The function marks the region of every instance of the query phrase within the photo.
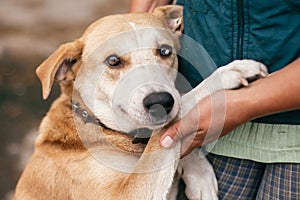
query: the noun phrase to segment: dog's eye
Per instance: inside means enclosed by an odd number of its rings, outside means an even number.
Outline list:
[[[168,45],[162,45],[158,50],[159,54],[163,57],[170,57],[168,56],[172,55],[172,47]]]
[[[106,64],[110,67],[118,67],[122,65],[121,59],[117,56],[115,55],[111,55],[107,57],[105,61]]]

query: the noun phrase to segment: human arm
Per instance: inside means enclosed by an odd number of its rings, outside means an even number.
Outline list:
[[[195,148],[207,143],[211,142],[228,133],[240,125],[246,122],[259,117],[271,114],[300,108],[300,96],[298,93],[300,90],[300,82],[299,78],[300,72],[300,59],[298,59],[293,62],[282,69],[274,73],[268,77],[251,83],[249,87],[245,87],[237,90],[226,90],[225,95],[226,99],[225,106],[226,111],[225,115],[224,124],[217,124],[217,126],[223,126],[222,129],[221,134],[213,131],[207,132],[210,128],[213,107],[211,103],[213,99],[223,91],[217,92],[203,99],[185,116],[179,121],[170,126],[166,132],[162,135],[161,142],[162,146],[167,147],[172,142],[171,139],[176,142],[182,138],[183,156],[184,156],[191,152]],[[220,127],[212,127],[211,131]],[[220,110],[225,109],[220,107]],[[216,112],[215,107],[213,112]],[[167,138],[168,141],[163,140]]]
[[[166,5],[171,3],[173,1],[171,0],[131,0],[130,3],[129,13],[130,12],[147,12],[151,13],[156,7]]]

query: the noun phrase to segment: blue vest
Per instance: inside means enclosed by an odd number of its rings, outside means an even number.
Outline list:
[[[262,62],[267,66],[270,73],[280,69],[300,57],[300,0],[226,0],[222,1],[210,0],[178,0],[177,4],[184,6],[184,31],[186,35],[192,38],[200,44],[208,53],[217,66],[223,66],[237,59],[251,59]],[[256,122],[278,124],[300,124],[300,110],[297,110],[268,116],[254,120]],[[179,71],[190,82],[191,86],[195,86],[204,79],[191,64],[181,59],[179,67]],[[295,91],[295,95],[300,95],[299,91]],[[184,43],[182,48],[184,51]]]

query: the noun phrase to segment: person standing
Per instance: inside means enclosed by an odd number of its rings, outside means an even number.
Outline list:
[[[182,153],[183,157],[194,149],[203,145],[204,140],[211,143],[204,145],[210,152],[207,157],[213,166],[218,180],[219,194],[219,199],[299,199],[300,193],[300,97],[300,58],[300,2],[296,0],[267,0],[263,1],[255,0],[236,0],[220,1],[198,0],[178,0],[176,4],[184,6],[184,33],[199,43],[209,54],[217,66],[223,66],[235,60],[252,59],[264,63],[272,75],[266,78],[255,81],[247,87],[236,90],[225,90],[226,101],[225,106],[226,111],[224,124],[221,134],[207,133],[211,122],[212,112],[211,100],[216,93],[202,100],[182,119],[171,126],[161,138],[161,143],[166,149],[179,140],[189,147]],[[164,5],[171,2],[165,0],[132,0],[130,12],[152,12],[156,6]],[[179,65],[179,71],[190,81],[192,85],[196,85],[204,79],[200,76],[196,77],[191,74],[193,66],[187,65]],[[199,122],[197,127],[190,124]]]

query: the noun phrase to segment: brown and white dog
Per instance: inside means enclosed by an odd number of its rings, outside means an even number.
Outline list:
[[[182,8],[178,6],[165,6],[155,10],[153,14],[129,14],[109,16],[101,19],[90,25],[82,37],[73,42],[62,45],[46,60],[37,68],[37,74],[42,84],[44,100],[48,97],[55,79],[60,82],[62,94],[53,104],[40,125],[40,132],[35,144],[35,151],[21,177],[16,188],[15,199],[64,199],[100,199],[109,200],[174,199],[176,195],[176,188],[175,173],[184,171],[182,177],[186,184],[186,196],[191,199],[217,199],[217,183],[211,166],[205,158],[200,159],[195,151],[180,161],[180,142],[169,149],[162,149],[159,141],[164,127],[192,108],[197,101],[215,91],[219,90],[239,87],[246,78],[267,73],[265,67],[259,63],[250,60],[242,61],[236,61],[224,67],[220,68],[207,79],[213,80],[220,76],[223,81],[222,87],[215,87],[213,91],[209,91],[204,83],[181,98],[174,86],[177,69],[177,58],[175,53],[179,48],[178,31],[182,30]],[[138,134],[146,129],[155,130],[146,145],[133,137],[132,133]]]

